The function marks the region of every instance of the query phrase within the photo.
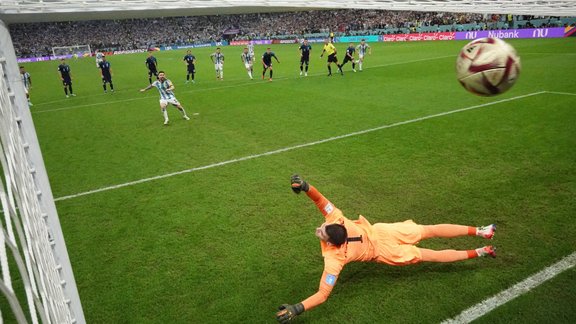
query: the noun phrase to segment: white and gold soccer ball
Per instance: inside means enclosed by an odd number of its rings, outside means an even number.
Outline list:
[[[465,89],[475,94],[483,96],[493,96],[503,93],[512,87],[518,78],[521,69],[520,60],[514,48],[504,41],[496,38],[481,38],[473,41],[464,46],[458,56],[456,63],[457,76],[458,80]]]

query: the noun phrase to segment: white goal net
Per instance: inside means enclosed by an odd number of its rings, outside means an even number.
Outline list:
[[[26,98],[13,47],[6,27],[0,20],[0,208],[0,323],[17,321],[19,323],[85,323],[81,305],[55,206]]]
[[[54,57],[80,57],[90,56],[91,54],[91,50],[90,45],[72,45],[74,46],[70,46],[54,47],[52,48],[52,52]]]

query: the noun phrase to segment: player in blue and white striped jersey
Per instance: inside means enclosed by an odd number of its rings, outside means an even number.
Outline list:
[[[358,53],[358,58],[359,58],[357,62],[359,66],[359,70],[362,71],[364,57],[367,52],[370,56],[371,54],[371,48],[367,43],[366,45],[365,39],[362,39],[360,44],[356,47],[356,49]]]
[[[253,62],[254,58],[253,54],[250,53],[248,48],[246,47],[245,47],[243,52],[241,55],[241,59],[245,66],[247,72],[251,80],[253,80],[252,71],[253,73]]]
[[[168,125],[169,121],[167,112],[166,108],[169,103],[176,107],[182,113],[182,117],[186,120],[190,120],[185,111],[183,107],[180,103],[176,98],[173,92],[174,86],[172,82],[165,77],[164,71],[158,71],[158,79],[151,84],[145,88],[139,91],[144,92],[154,87],[158,89],[160,96],[160,106],[162,113],[164,117],[164,125]]]
[[[221,52],[219,47],[217,47],[215,52],[210,55],[211,59],[215,66],[216,76],[217,79],[223,80],[223,70],[224,56]]]
[[[31,83],[31,78],[30,73],[26,72],[24,67],[22,66],[20,66],[20,72],[23,84],[25,89],[26,97],[27,97],[29,106],[32,106],[30,99],[29,91],[32,84]]]

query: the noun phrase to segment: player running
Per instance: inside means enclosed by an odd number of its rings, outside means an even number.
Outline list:
[[[495,229],[495,225],[476,227],[449,224],[433,225],[419,225],[410,220],[397,223],[377,223],[372,225],[362,215],[356,220],[349,219],[313,186],[304,181],[297,175],[293,175],[291,179],[292,190],[296,193],[303,191],[316,205],[325,217],[325,222],[316,229],[316,236],[320,239],[322,254],[324,258],[324,270],[321,278],[318,292],[299,303],[293,305],[283,304],[275,316],[280,323],[287,323],[296,316],[325,302],[330,294],[344,266],[351,262],[374,262],[397,266],[401,266],[423,262],[454,262],[473,258],[489,256],[496,257],[495,249],[491,246],[487,246],[473,250],[443,250],[439,251],[421,248],[415,246],[420,240],[436,237],[451,238],[461,236],[478,236],[488,239],[492,239]]]
[[[357,62],[359,66],[359,71],[363,71],[362,70],[364,58],[367,52],[370,56],[372,52],[371,48],[365,41],[365,39],[362,39],[360,44],[355,48],[358,52],[358,60]]]
[[[214,64],[216,73],[216,79],[219,80],[223,81],[223,70],[224,56],[221,52],[220,48],[218,47],[215,52],[210,55],[211,59]]]
[[[104,93],[107,93],[107,88],[106,84],[109,83],[112,94],[114,91],[114,89],[112,81],[112,71],[110,62],[107,61],[105,55],[104,57],[103,55],[102,60],[99,64],[101,75],[103,85]]]
[[[329,72],[328,76],[332,76],[332,73],[331,64],[334,63],[337,65],[340,72],[343,76],[343,72],[338,64],[338,60],[336,56],[337,52],[335,46],[331,43],[329,39],[325,39],[323,50],[320,56],[322,58],[325,52],[328,56],[327,63],[328,72]]]
[[[21,77],[24,87],[29,106],[33,106],[33,105],[30,100],[30,97],[29,92],[32,85],[31,81],[31,77],[30,73],[26,72],[24,66],[20,66],[19,68],[21,76]]]
[[[253,74],[252,76],[253,70],[253,64],[254,56],[249,52],[249,48],[245,47],[242,54],[241,55],[241,59],[251,80],[253,80]]]
[[[302,76],[303,72],[306,77],[308,75],[307,74],[309,66],[310,53],[312,49],[311,45],[308,44],[308,39],[304,39],[303,44],[299,47],[300,55],[300,76]],[[303,68],[304,64],[305,66],[305,71],[303,71]]]
[[[271,52],[271,48],[267,48],[266,52],[262,55],[262,62],[263,66],[262,79],[265,79],[265,74],[268,69],[269,71],[269,81],[272,81],[273,73],[272,62],[272,58],[273,56],[278,63],[280,62],[273,52]]]
[[[61,63],[58,67],[58,71],[60,75],[60,78],[62,81],[66,98],[69,98],[69,92],[71,96],[77,96],[73,93],[72,84],[72,78],[70,66],[66,64],[65,59],[61,59]]]
[[[356,72],[355,67],[354,55],[356,50],[356,49],[353,43],[350,43],[346,50],[345,56],[343,61],[342,64],[339,65],[339,67],[342,71],[343,66],[348,62],[352,62],[352,68],[353,72]]]
[[[144,65],[146,65],[148,69],[149,83],[152,84],[152,75],[156,76],[156,77],[158,81],[158,75],[157,68],[158,64],[157,60],[150,51]]]
[[[184,108],[176,98],[173,92],[174,86],[172,82],[165,77],[164,71],[158,71],[158,79],[151,84],[145,88],[140,90],[140,92],[144,92],[156,86],[160,94],[160,106],[162,113],[164,117],[164,125],[168,125],[169,120],[166,108],[169,103],[176,107],[182,114],[183,119],[190,120],[186,113]]]
[[[190,83],[190,75],[191,77],[191,82],[195,84],[195,67],[196,59],[194,55],[192,55],[190,50],[188,50],[186,55],[184,57],[184,61],[187,67],[186,83]]]

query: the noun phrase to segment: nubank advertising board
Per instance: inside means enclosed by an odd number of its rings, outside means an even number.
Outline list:
[[[560,27],[561,28],[546,28],[524,29],[498,30],[471,31],[469,32],[456,32],[456,40],[470,40],[487,37],[505,39],[534,38],[560,38],[565,36],[564,28]]]

